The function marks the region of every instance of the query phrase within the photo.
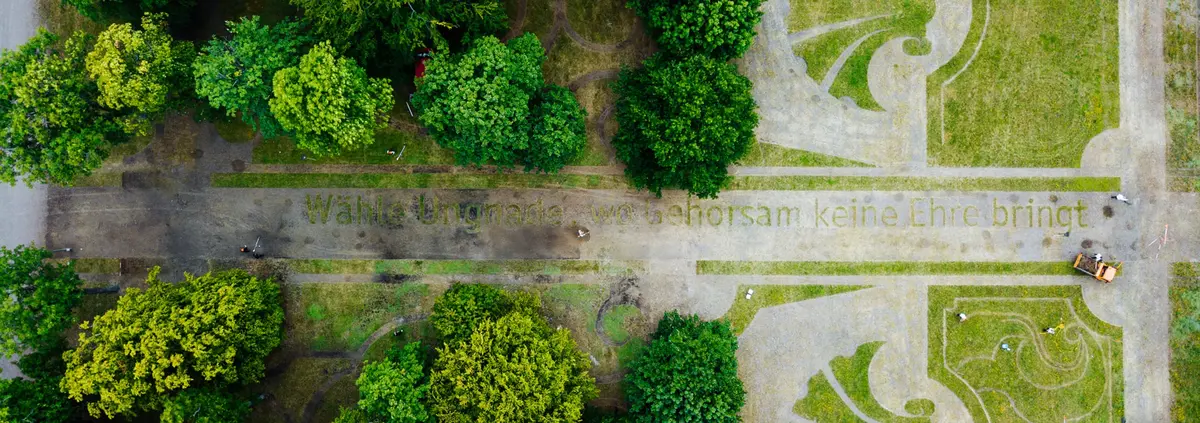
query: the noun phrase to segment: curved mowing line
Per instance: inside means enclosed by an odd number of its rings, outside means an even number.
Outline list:
[[[990,0],[985,1],[985,20],[979,40],[973,52],[961,69],[941,84],[941,88],[939,91],[939,98],[940,116],[939,121],[941,129],[940,137],[940,141],[943,145],[946,139],[945,134],[945,93],[948,85],[968,69],[981,50],[983,43],[986,38],[990,20]]]
[[[808,28],[788,35],[788,41],[793,45],[828,33],[862,24],[873,20],[889,18],[896,14],[882,14],[880,15],[872,16],[860,18],[819,26]]]
[[[835,376],[828,362],[822,367],[821,371],[834,391],[846,406],[859,418],[868,423],[879,423],[878,421],[868,417],[848,395],[845,391],[840,382]]]
[[[849,46],[845,48],[823,78],[821,85],[821,89],[828,92],[844,65],[858,48],[871,37],[882,32],[888,31],[893,28],[887,27],[867,34],[861,37]]]

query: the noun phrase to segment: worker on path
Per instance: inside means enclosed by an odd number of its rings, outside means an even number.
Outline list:
[[[1111,197],[1111,198],[1124,203],[1128,205],[1132,204],[1130,199],[1126,197],[1122,194],[1121,193],[1117,193],[1117,194]]]

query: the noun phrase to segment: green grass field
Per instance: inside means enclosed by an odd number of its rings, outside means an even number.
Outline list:
[[[930,286],[929,291],[929,376],[946,386],[963,400],[975,421],[1059,421],[1120,422],[1123,418],[1122,330],[1100,320],[1089,312],[1078,286]],[[960,322],[957,313],[964,313],[968,318]],[[1045,328],[1056,328],[1056,333],[1048,334]]]
[[[359,150],[348,151],[341,155],[329,157],[315,157],[306,151],[297,147],[289,137],[280,137],[264,140],[253,149],[253,163],[270,164],[401,164],[405,165],[424,164],[454,164],[453,151],[442,148],[430,137],[389,128],[376,131],[373,145]],[[403,151],[403,155],[390,155],[386,152],[390,150],[398,153]]]
[[[779,305],[802,301],[815,298],[859,290],[869,287],[862,285],[739,285],[737,297],[730,308],[722,318],[729,322],[735,334],[740,335],[754,318],[759,309]],[[744,297],[748,289],[755,289],[754,293],[748,301]]]
[[[756,142],[747,155],[736,164],[743,166],[773,166],[796,167],[872,167],[867,164],[855,161],[808,151],[783,147],[775,144]]]
[[[965,43],[954,58],[928,78],[928,144],[930,165],[985,167],[1079,167],[1082,153],[1090,139],[1107,129],[1118,127],[1119,120],[1117,0],[1023,0],[1002,2],[973,0],[973,10],[991,13],[972,13],[973,21]],[[974,51],[982,36],[984,41],[976,56]]]
[[[792,0],[790,13],[787,18],[788,32],[793,33],[829,25],[847,23],[857,19],[878,17],[826,32],[793,45],[795,53],[806,61],[808,75],[819,83],[826,79],[841,56],[848,55],[843,65],[833,77],[828,93],[838,98],[849,97],[863,109],[882,110],[869,90],[867,79],[868,66],[875,51],[886,42],[898,38],[911,38],[912,43],[905,43],[906,53],[914,55],[926,54],[925,27],[933,15],[935,3],[931,0]]]
[[[1169,0],[1166,9],[1164,42],[1166,115],[1170,139],[1168,146],[1167,164],[1170,178],[1169,188],[1178,191],[1196,191],[1200,178],[1200,129],[1197,124],[1200,111],[1200,99],[1198,99],[1196,51],[1197,47],[1197,11],[1195,2],[1180,0]]]
[[[924,275],[1072,275],[1076,272],[1069,263],[1064,261],[1048,262],[829,262],[813,261],[809,262],[789,261],[722,261],[700,260],[697,264],[697,274],[730,275]]]
[[[1172,420],[1176,422],[1186,422],[1192,417],[1200,415],[1200,380],[1194,376],[1200,373],[1200,267],[1193,263],[1175,263],[1173,267],[1173,279],[1169,290],[1172,312],[1170,339],[1171,358],[1170,363],[1170,378],[1173,395],[1172,412]]]
[[[637,18],[633,11],[625,6],[625,0],[566,0],[567,10],[567,17],[573,29],[588,41],[604,44],[615,44],[625,40],[630,37]]]
[[[427,285],[413,284],[345,283],[341,284],[309,284],[285,285],[284,296],[288,333],[285,343],[290,347],[312,350],[329,351],[342,351],[356,349],[373,333],[387,321],[395,317],[420,314],[428,311],[432,304],[431,288]]]
[[[875,421],[882,423],[912,423],[929,422],[933,404],[927,400],[913,400],[906,404],[906,412],[917,416],[911,417],[898,415],[882,406],[871,393],[868,372],[870,364],[883,342],[873,342],[860,345],[852,357],[837,357],[829,362],[834,378],[858,410]],[[808,395],[795,403],[793,410],[796,414],[819,423],[836,423],[861,421],[834,390],[830,380],[822,372],[810,379]]]

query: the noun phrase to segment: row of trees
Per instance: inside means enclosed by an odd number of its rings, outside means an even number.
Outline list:
[[[0,340],[0,355],[23,354],[18,364],[26,378],[0,380],[0,408],[11,422],[75,422],[86,416],[114,418],[158,413],[162,422],[240,421],[248,414],[251,404],[230,394],[231,388],[256,383],[265,376],[265,357],[283,341],[283,315],[279,286],[270,279],[259,279],[239,270],[186,277],[181,283],[160,282],[157,268],[150,273],[145,291],[133,287],[120,297],[116,307],[88,322],[81,323],[77,347],[67,350],[63,332],[76,323],[71,310],[80,304],[83,293],[80,280],[71,263],[61,264],[50,261],[51,251],[20,246],[12,250],[0,246],[0,284],[7,296],[0,309]]]
[[[551,329],[540,313],[540,299],[527,293],[503,291],[488,285],[455,285],[436,301],[430,321],[442,338],[442,346],[427,354],[418,342],[392,348],[385,360],[365,364],[357,383],[361,397],[355,408],[343,409],[337,423],[392,422],[396,423],[441,422],[579,422],[584,416],[586,403],[598,395],[593,378],[587,374],[590,364],[565,329]],[[737,376],[736,339],[726,321],[704,322],[697,317],[670,312],[663,317],[651,341],[630,364],[624,387],[630,406],[628,414],[606,417],[609,422],[649,423],[672,422],[736,422],[746,394]]]

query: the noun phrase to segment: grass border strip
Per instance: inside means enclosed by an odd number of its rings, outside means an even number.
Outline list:
[[[852,262],[830,261],[735,261],[697,260],[696,273],[702,275],[781,275],[798,276],[889,275],[1056,275],[1069,276],[1076,272],[1067,261],[1041,262]]]
[[[436,174],[414,173],[218,173],[211,176],[211,186],[219,188],[287,188],[438,189],[556,188],[609,189],[631,189],[624,176],[614,175],[476,173],[472,174],[456,173]],[[726,190],[733,191],[879,191],[1004,191],[1030,192],[1047,191],[1070,192],[1115,192],[1120,190],[1121,181],[1120,177],[1038,177],[1004,178],[833,176],[734,176]]]
[[[646,267],[643,261],[554,260],[357,260],[311,259],[288,259],[284,261],[293,272],[305,274],[394,274],[417,275],[468,275],[525,274],[561,275],[621,275],[644,271]]]

